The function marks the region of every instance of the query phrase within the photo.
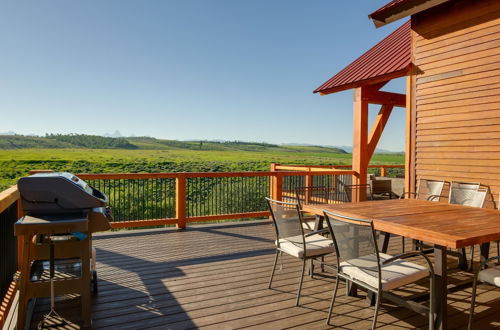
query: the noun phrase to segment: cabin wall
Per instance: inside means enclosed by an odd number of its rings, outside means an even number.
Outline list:
[[[412,155],[412,173],[415,179],[428,178],[473,182],[477,182],[490,187],[492,194],[489,199],[497,200],[500,192],[500,1],[496,0],[456,0],[421,13],[412,17],[412,33],[414,73],[414,84],[412,88],[413,142],[410,151]],[[486,206],[494,207],[491,202]]]

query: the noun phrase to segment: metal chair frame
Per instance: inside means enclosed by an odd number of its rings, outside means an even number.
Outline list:
[[[445,180],[436,180],[430,179],[420,178],[418,182],[416,192],[403,192],[399,199],[405,199],[405,195],[413,195],[416,199],[420,199],[422,182],[426,182],[429,191],[431,190],[428,183],[434,184],[438,187],[434,193],[436,194],[429,194],[424,200],[435,202],[438,202],[441,197],[442,191],[446,182]],[[405,240],[404,236],[401,236],[402,240],[402,252],[405,253]],[[424,244],[420,241],[414,240],[414,245],[418,247]]]
[[[272,205],[273,204],[290,207],[291,210],[296,209],[297,215],[299,221],[298,225],[302,234],[303,253],[302,262],[303,260],[302,266],[301,275],[297,292],[296,305],[297,307],[299,304],[300,295],[307,261],[310,260],[327,255],[328,253],[316,255],[308,257],[307,254],[306,241],[306,237],[322,233],[329,232],[328,228],[323,230],[315,231],[305,234],[304,232],[302,214],[301,210],[299,208],[299,204],[274,200],[266,197],[267,202],[270,210],[276,234],[276,253],[274,262],[268,286],[270,290],[272,283],[279,255],[287,252],[280,249],[280,236],[279,229],[275,215],[273,210]],[[311,278],[313,276],[311,268]]]
[[[468,329],[469,330],[473,329],[472,328],[472,324],[475,305],[476,295],[476,293],[478,278],[480,271],[485,267],[487,263],[491,262],[491,261],[500,259],[500,256],[496,256],[487,259],[482,262],[478,268],[474,276],[473,286],[472,290],[471,301],[471,305],[469,314]]]
[[[448,202],[451,204],[457,204],[466,206],[470,206],[482,208],[488,192],[488,189],[481,188],[481,183],[475,183],[455,181],[451,181],[450,185]],[[467,268],[467,264],[466,253],[465,248],[461,248],[461,256],[458,257],[462,259],[459,264],[466,269],[472,270],[473,266],[474,246],[472,246],[471,249],[470,262]],[[470,205],[477,201],[470,198],[465,198],[461,200],[457,201],[455,194],[458,192],[466,192],[473,193],[473,198],[475,198],[477,193],[481,193],[482,197],[476,205]]]
[[[406,195],[411,195],[415,196],[418,200],[421,194],[421,190],[422,182],[426,182],[429,191],[433,190],[431,189],[430,188],[429,183],[434,184],[437,186],[436,191],[434,191],[434,194],[428,194],[428,196],[424,199],[429,201],[438,202],[440,197],[441,197],[442,191],[446,182],[445,180],[439,180],[420,178],[418,182],[416,192],[403,192],[402,196],[399,198],[404,199],[405,194]]]
[[[448,203],[453,204],[458,204],[463,205],[463,201],[462,203],[457,203],[455,199],[454,193],[458,191],[471,191],[473,192],[479,190],[482,184],[478,183],[463,182],[455,181],[451,181],[450,184]]]
[[[353,190],[367,189],[366,190],[367,196],[367,200],[374,200],[372,191],[371,186],[370,184],[349,184],[351,185],[342,184],[342,189],[347,202],[352,202],[352,197],[351,197]]]
[[[302,211],[302,203],[307,201],[307,195],[312,195],[313,199],[308,201],[311,204],[327,204],[331,200],[337,200],[336,198],[340,197],[338,189],[334,187],[320,186],[306,186],[302,187],[298,187],[294,189],[296,200],[299,205],[299,207]],[[318,200],[313,200],[315,199],[321,198],[326,199],[326,203],[319,203]],[[318,195],[314,194],[319,192],[321,196],[316,196]]]
[[[335,250],[337,256],[337,275],[332,300],[330,306],[326,323],[331,326],[330,321],[338,289],[339,278],[343,279],[347,282],[351,282],[364,288],[376,294],[376,299],[374,311],[374,317],[372,323],[372,329],[375,329],[377,320],[380,303],[384,295],[392,301],[403,303],[404,299],[400,297],[387,292],[382,289],[382,265],[386,265],[401,259],[417,256],[423,257],[427,263],[429,272],[430,286],[430,301],[429,308],[427,312],[429,319],[429,329],[433,330],[435,326],[434,311],[434,271],[433,266],[429,258],[423,253],[419,251],[408,252],[394,256],[386,260],[381,263],[379,255],[375,230],[373,226],[373,222],[370,220],[361,219],[339,215],[328,211],[324,211],[324,215],[333,239]],[[330,222],[330,217],[338,221],[354,224],[360,226],[366,226],[370,227],[374,245],[374,253],[376,257],[377,265],[378,283],[378,287],[374,287],[366,283],[353,278],[348,275],[343,273],[340,261],[341,257],[337,241],[335,237],[335,233]]]

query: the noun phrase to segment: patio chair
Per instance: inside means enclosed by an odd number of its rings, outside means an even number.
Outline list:
[[[473,183],[452,181],[450,184],[449,198],[448,202],[451,204],[478,207],[482,208],[486,197],[487,191],[480,191],[480,183]],[[462,248],[459,257],[463,259],[459,262],[463,267],[467,268],[467,264],[466,253],[465,248]],[[471,250],[471,258],[473,258],[474,248],[472,245]],[[471,259],[470,264],[468,268],[472,270],[472,265],[473,263]]]
[[[360,192],[365,194],[365,200],[374,200],[373,195],[371,187],[369,184],[352,184],[346,185],[344,184],[340,186],[344,193],[343,200],[345,202],[352,202],[352,197],[354,192],[355,193]]]
[[[486,199],[486,197],[488,193],[488,189],[484,188],[479,189],[473,193],[469,194],[469,198],[463,201],[463,205],[474,207],[482,208]],[[473,266],[474,252],[475,249],[474,244],[471,248],[469,270],[472,270]],[[463,249],[461,253],[465,253],[465,249]]]
[[[295,200],[298,205],[301,211],[303,204],[329,204],[338,203],[340,199],[339,190],[334,187],[318,187],[309,186],[305,187],[299,187],[295,189]],[[313,215],[309,215],[303,214],[303,223],[304,229],[309,230],[316,230],[321,228],[316,228],[316,224],[318,223],[318,219]]]
[[[403,192],[399,199],[403,199],[407,196],[414,196],[414,198],[421,200],[425,200],[435,202],[439,202],[445,182],[444,180],[436,180],[430,179],[420,178],[417,185],[416,192]],[[420,247],[424,243],[420,241],[414,240],[414,246]],[[402,236],[402,252],[405,252],[405,238],[406,237]]]
[[[371,191],[374,199],[390,199],[397,198],[400,197],[396,195],[392,190],[392,180],[388,179],[375,179],[377,178],[370,180],[371,186]]]
[[[281,253],[284,253],[302,260],[302,270],[298,289],[297,293],[296,306],[299,305],[300,294],[302,286],[306,263],[306,261],[321,257],[334,252],[331,239],[319,234],[330,230],[327,228],[321,231],[316,231],[305,234],[302,223],[302,214],[297,203],[290,203],[273,200],[266,198],[272,217],[276,234],[276,255],[268,287],[271,288],[273,278],[278,258]]]
[[[372,221],[342,216],[325,211],[325,218],[332,234],[337,258],[337,275],[332,299],[326,323],[329,325],[338,289],[339,279],[344,279],[364,288],[376,295],[376,299],[372,329],[376,327],[378,312],[381,301],[384,297],[394,302],[410,306],[402,297],[397,296],[390,291],[430,276],[429,328],[434,330],[434,313],[433,300],[434,292],[433,287],[434,273],[432,263],[426,255],[419,251],[410,252],[395,256],[378,252],[376,236]],[[421,256],[427,262],[427,268],[403,259],[415,256]]]
[[[482,262],[476,272],[474,277],[472,293],[471,298],[471,303],[469,316],[468,329],[470,330],[472,329],[472,325],[474,313],[476,295],[476,291],[478,282],[485,283],[496,287],[500,287],[500,266],[492,267],[485,269],[483,269],[489,262],[500,259],[500,256],[496,256],[488,259]]]
[[[450,204],[467,205],[476,203],[474,200],[475,196],[475,192],[480,188],[480,183],[471,183],[452,181],[450,184],[449,199],[448,201]]]
[[[425,200],[436,202],[439,201],[445,184],[445,180],[434,180],[430,179],[420,178],[417,185],[416,192],[404,192],[400,199],[404,199],[406,195],[413,195],[416,199]]]

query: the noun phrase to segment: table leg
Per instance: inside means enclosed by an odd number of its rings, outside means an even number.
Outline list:
[[[357,290],[358,285],[350,281],[347,281],[346,286],[347,284],[347,291],[346,289],[347,296],[354,297],[358,297]]]
[[[324,217],[319,215],[316,215],[315,218],[315,222],[314,229],[312,230],[317,231],[323,229],[323,223]],[[309,266],[309,274],[311,278],[313,277],[314,269],[313,259],[310,259]],[[321,272],[324,272],[324,267],[322,262],[321,267]]]
[[[466,250],[467,249],[463,248],[460,250],[461,252],[459,255],[459,266],[458,264],[459,269],[463,270],[467,270],[468,268],[468,264],[466,254]],[[472,264],[472,259],[471,262]]]
[[[386,232],[381,232],[382,240],[382,247],[381,252],[386,253],[387,253],[389,241],[391,236],[391,234]]]
[[[447,248],[439,245],[434,246],[435,263],[434,268],[435,275],[434,300],[433,298],[437,317],[436,320],[436,329],[447,329],[447,259]]]
[[[481,258],[480,256],[480,261],[481,263],[486,260],[488,259],[489,255],[490,246],[490,242],[485,243],[481,244],[480,248]]]
[[[315,218],[315,224],[314,229],[315,231],[323,229],[323,223],[324,217],[319,215],[316,215]]]

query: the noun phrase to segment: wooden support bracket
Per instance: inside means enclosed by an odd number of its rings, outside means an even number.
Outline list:
[[[367,147],[368,163],[371,158],[379,141],[383,131],[386,125],[391,113],[394,106],[389,104],[385,104],[387,105],[382,105],[373,125],[368,138],[368,145]]]

